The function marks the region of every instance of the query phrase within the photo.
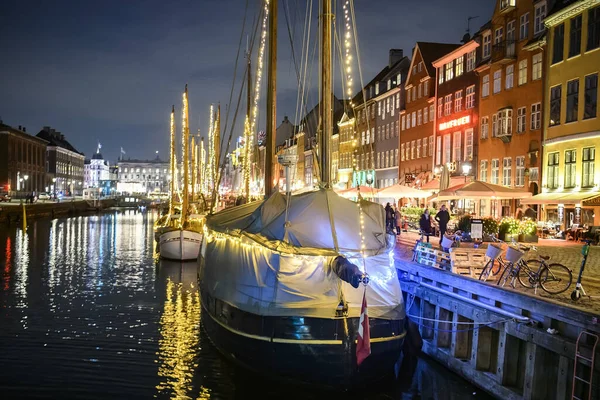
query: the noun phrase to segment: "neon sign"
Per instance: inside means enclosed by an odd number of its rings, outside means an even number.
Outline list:
[[[452,120],[447,122],[441,123],[439,125],[439,130],[441,131],[450,128],[464,125],[470,123],[470,116],[466,116],[464,117]]]

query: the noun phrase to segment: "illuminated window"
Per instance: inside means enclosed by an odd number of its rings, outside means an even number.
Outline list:
[[[438,100],[438,118],[441,118],[443,113],[443,100],[444,99],[440,98]]]
[[[498,125],[499,127],[498,121],[497,114],[493,114],[492,119],[492,137],[497,137],[498,135]]]
[[[406,128],[405,119],[405,115],[403,115],[401,119],[401,125],[403,132]]]
[[[435,107],[432,103],[429,107],[429,119],[432,123],[434,120],[435,115],[434,112]]]
[[[474,108],[475,98],[475,86],[474,85],[470,86],[466,89],[466,99],[465,108],[468,109]]]
[[[411,117],[409,113],[406,118],[406,129],[409,129],[411,126],[410,121],[411,123]]]
[[[419,83],[418,88],[418,98],[421,98],[423,93],[422,88],[422,83]]]
[[[436,151],[436,164],[441,164],[442,162],[441,155],[442,157],[442,138],[441,136],[437,136],[437,141],[436,146],[437,144]]]
[[[455,61],[455,76],[457,77],[462,75],[464,71],[464,56],[459,56]]]
[[[561,85],[559,85],[551,88],[550,109],[550,126],[552,126],[560,124],[561,106]]]
[[[519,156],[515,158],[516,170],[515,183],[515,187],[523,187],[525,183],[525,157],[523,156]]]
[[[490,90],[490,81],[489,83],[490,78],[489,73],[488,75],[484,75],[482,79],[482,97],[486,97],[489,96]]]
[[[574,188],[576,184],[576,150],[565,150],[565,179],[564,188]]]
[[[416,141],[414,140],[412,141],[411,142],[411,159],[415,159],[416,145]]]
[[[480,173],[479,180],[482,182],[487,182],[488,166],[488,160],[481,160],[480,163]]]
[[[594,177],[595,151],[595,147],[583,148],[582,163],[583,174],[582,179],[582,187],[585,188],[594,187]]]
[[[542,53],[539,53],[532,56],[532,80],[537,80],[542,78]]]
[[[398,166],[399,165],[398,158],[398,150],[396,147],[395,151],[394,160],[394,166]]]
[[[452,108],[452,96],[451,94],[445,96],[444,105],[444,115],[446,116],[451,114]]]
[[[547,185],[549,189],[554,189],[558,188],[558,175],[559,159],[559,155],[558,151],[553,153],[548,153],[547,176]]]
[[[423,157],[429,156],[428,155],[428,139],[430,138],[424,138],[422,142],[423,146]]]
[[[514,84],[514,65],[511,65],[506,67],[505,85],[505,89],[507,89],[507,90],[512,88]]]
[[[401,149],[400,153],[401,157],[401,161],[405,161],[405,145],[403,142],[401,145]]]
[[[536,103],[531,105],[531,123],[530,128],[531,130],[535,130],[540,129],[541,125],[541,103]]]
[[[422,110],[419,109],[418,112],[417,122],[419,126],[420,125],[422,124]]]
[[[487,116],[481,118],[481,139],[487,139],[489,136],[489,117]]]
[[[438,77],[438,84],[440,84],[440,85],[444,83],[444,72],[443,67],[441,67],[437,69]]]
[[[462,90],[455,92],[454,112],[460,112],[462,109]]]
[[[426,106],[423,110],[423,124],[426,124],[428,121],[428,109]]]
[[[497,125],[497,132],[495,136],[505,136],[512,135],[512,125],[513,109],[505,109],[498,112]]]
[[[465,130],[465,143],[464,150],[465,148],[464,160],[468,161],[473,159],[473,130],[474,129],[470,128]]]
[[[517,126],[517,133],[521,133],[525,132],[526,128],[526,107],[522,107],[518,109]]]
[[[524,40],[528,38],[529,24],[529,13],[526,13],[520,16],[520,40]]]
[[[423,83],[423,96],[425,97],[429,97],[429,80],[428,80]]]
[[[406,102],[409,103],[411,102],[411,93],[410,89],[407,89],[406,92]]]
[[[492,159],[491,162],[491,183],[496,185],[499,184],[499,159]]]
[[[527,83],[527,73],[528,61],[529,60],[525,59],[519,62],[519,68],[518,85],[522,85]]]
[[[454,74],[453,66],[453,62],[451,61],[445,65],[445,80],[448,81],[452,79],[453,79],[453,72]]]
[[[412,126],[415,127],[416,125],[416,113],[414,110],[412,113]]]
[[[491,33],[488,33],[483,35],[483,57],[484,59],[490,57],[491,53]]]
[[[444,154],[443,152],[444,158],[443,163],[446,164],[446,163],[451,162],[451,155],[452,151],[451,144],[451,135],[447,133],[444,137]]]
[[[432,134],[429,138],[429,149],[428,156],[433,156],[433,148],[434,148],[433,144],[434,138]]]
[[[416,158],[420,158],[421,156],[421,139],[419,139],[417,140],[416,151]]]
[[[498,70],[494,72],[494,82],[493,93],[495,94],[500,92],[501,90],[501,86],[502,70]]]
[[[476,63],[476,51],[474,50],[467,54],[467,60],[466,71],[469,72],[475,69]]]
[[[462,143],[461,145],[462,132],[456,132],[454,133],[453,142],[453,150],[452,161],[454,161],[458,163],[461,161],[461,155]]]
[[[377,168],[381,168],[381,154],[379,151],[377,154],[377,161],[376,159],[377,164]]]

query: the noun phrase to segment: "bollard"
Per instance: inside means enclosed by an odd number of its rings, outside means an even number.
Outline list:
[[[26,215],[26,208],[25,204],[21,201],[23,213],[22,218],[22,230],[25,231],[26,231],[27,226]]]

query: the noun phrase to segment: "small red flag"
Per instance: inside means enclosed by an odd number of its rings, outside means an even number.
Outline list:
[[[358,330],[356,353],[357,361],[357,365],[359,365],[371,354],[370,339],[370,334],[369,321],[367,309],[366,290],[363,296],[363,299],[359,323]]]

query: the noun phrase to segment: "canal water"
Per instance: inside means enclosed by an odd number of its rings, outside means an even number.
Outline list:
[[[354,398],[359,399],[489,399],[487,395],[429,359],[420,359],[411,375],[399,381],[378,384],[361,393],[325,393],[275,384],[236,368],[221,358],[201,330],[200,321],[201,310],[196,278],[196,264],[159,261],[153,236],[154,214],[128,210],[108,212],[97,216],[87,216],[31,222],[25,235],[18,227],[0,225],[0,395],[3,399],[32,398],[65,399],[132,399],[136,398],[185,399],[282,399]]]

